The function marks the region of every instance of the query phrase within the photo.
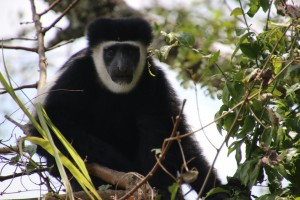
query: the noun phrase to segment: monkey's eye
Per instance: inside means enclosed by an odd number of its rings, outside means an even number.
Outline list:
[[[138,52],[134,50],[129,50],[128,52],[129,56],[133,57],[133,56],[137,55]]]
[[[115,56],[116,51],[114,49],[110,48],[106,49],[104,51],[104,56],[107,58],[111,58]]]

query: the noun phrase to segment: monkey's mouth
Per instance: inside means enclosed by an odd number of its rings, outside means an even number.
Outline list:
[[[131,83],[131,82],[133,78],[133,76],[131,75],[115,75],[111,77],[114,82],[120,84],[127,84]]]

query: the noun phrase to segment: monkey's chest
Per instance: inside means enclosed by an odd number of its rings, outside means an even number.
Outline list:
[[[136,126],[136,118],[135,114],[132,110],[124,108],[124,106],[116,106],[112,107],[103,107],[100,109],[95,109],[91,110],[90,115],[94,118],[96,122],[93,126],[88,126],[94,130],[87,131],[96,135],[96,137],[116,148],[119,148],[120,151],[128,151],[123,147],[126,146],[131,147],[128,153],[134,153],[134,149],[132,147],[139,142],[139,136],[138,129]]]

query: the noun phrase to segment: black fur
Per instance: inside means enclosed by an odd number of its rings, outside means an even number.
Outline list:
[[[138,41],[142,42],[145,46],[149,45],[152,39],[152,31],[150,26],[145,20],[138,18],[128,18],[116,19],[112,20],[108,18],[102,18],[92,22],[88,27],[87,33],[87,37],[89,42],[89,46],[92,47],[104,41]]]
[[[45,100],[44,106],[51,120],[72,144],[79,154],[89,162],[95,162],[107,167],[124,172],[135,171],[145,176],[155,163],[154,153],[150,150],[161,147],[164,139],[170,136],[173,126],[172,118],[179,114],[181,104],[161,69],[154,64],[150,58],[146,61],[143,73],[138,85],[130,93],[116,94],[108,91],[100,82],[91,56],[92,52],[91,48],[87,48],[72,56],[62,68],[61,73]],[[100,41],[118,38],[122,40],[142,40],[144,44],[149,44],[151,37],[151,30],[145,21],[136,20],[120,20],[114,21],[100,20],[91,24],[88,34],[90,45],[93,46]],[[194,159],[187,165],[199,169],[199,178],[191,185],[199,191],[208,171],[209,167],[197,144],[190,137],[182,139],[182,145],[187,160]],[[180,171],[183,161],[177,144],[173,143],[163,164],[175,177],[177,171]],[[166,196],[162,199],[168,199],[167,188],[174,182],[163,170],[159,170],[150,181],[151,185],[155,187]],[[215,185],[221,184],[214,172],[208,182],[205,193]],[[42,148],[38,148],[38,153],[46,157],[50,166],[55,164],[53,157],[47,154]],[[189,129],[184,118],[179,127],[179,133],[188,133]],[[151,71],[156,76],[151,76],[147,69],[148,61],[151,65]],[[37,130],[32,130],[34,135],[38,135]],[[96,186],[103,182],[95,181]],[[106,30],[112,34],[108,36]],[[61,145],[56,141],[59,148]],[[57,172],[52,174],[58,176]]]

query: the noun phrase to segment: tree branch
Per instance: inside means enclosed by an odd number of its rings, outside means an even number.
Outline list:
[[[102,200],[108,200],[117,199],[114,197],[118,196],[121,196],[125,194],[127,192],[123,190],[97,190],[98,194],[101,196]],[[81,192],[74,192],[73,194],[76,200],[77,199],[89,199],[89,196],[83,191],[79,191]],[[66,199],[66,195],[55,195],[57,196],[47,197],[46,196],[46,200],[57,200]],[[143,199],[134,198],[136,197],[132,197],[128,199],[141,200]]]
[[[18,151],[18,146],[3,146],[5,147],[1,147],[0,150],[0,154],[9,154],[14,153]]]
[[[42,32],[44,34],[49,30],[54,27],[56,23],[60,20],[61,20],[61,18],[67,14],[76,4],[77,2],[78,4],[79,0],[73,0],[71,4],[65,9],[59,17],[55,20],[54,21],[51,25],[43,29]]]
[[[33,83],[35,84],[31,84],[20,86],[19,87],[12,89],[15,91],[25,89],[36,89],[37,87],[37,83]],[[9,93],[6,91],[2,91],[1,93],[0,91],[0,95],[3,94]]]
[[[39,16],[41,16],[47,13],[51,10],[58,4],[63,0],[57,0],[53,2],[46,10],[39,14]]]
[[[17,38],[12,38],[2,39],[1,42],[5,42],[18,40],[31,41],[36,41],[37,39],[28,38],[16,37]]]
[[[69,40],[65,42],[58,44],[54,46],[49,47],[45,50],[47,51],[50,51],[54,49],[55,49],[68,44],[74,42],[74,39],[70,39],[72,40]]]
[[[5,118],[12,123],[18,127],[23,131],[25,135],[31,135],[29,131],[28,126],[26,124],[24,125],[17,122],[7,115],[5,115]]]
[[[20,46],[13,46],[1,45],[1,48],[6,49],[21,50],[33,52],[35,52],[36,54],[37,50],[36,48],[32,48]]]
[[[35,169],[31,171],[29,169],[29,172],[27,172],[15,173],[10,175],[4,176],[0,176],[0,182],[11,179],[19,177],[26,175],[31,175],[35,173],[39,173],[44,171],[48,171],[50,169],[48,168],[43,168],[41,169]]]
[[[38,44],[37,50],[39,57],[39,63],[40,75],[38,83],[38,90],[39,90],[45,85],[47,76],[47,60],[45,54],[44,35],[43,28],[42,30],[42,25],[40,20],[40,16],[37,13],[35,5],[34,0],[30,0],[32,13],[32,17],[34,22],[37,36]]]

